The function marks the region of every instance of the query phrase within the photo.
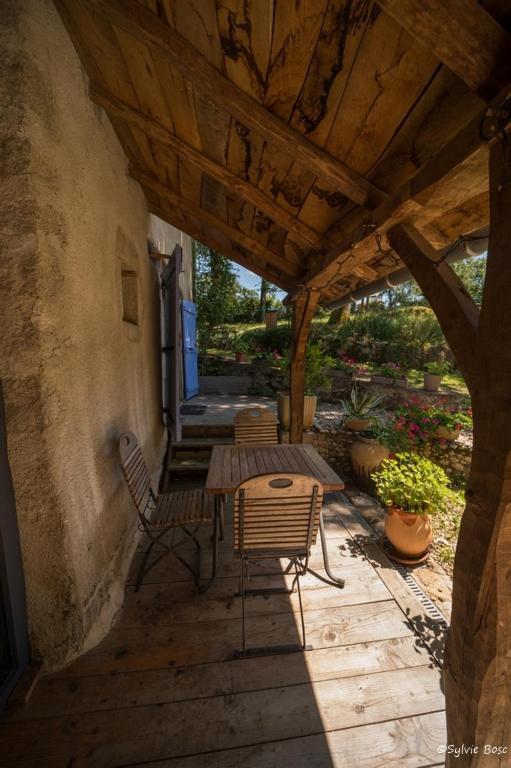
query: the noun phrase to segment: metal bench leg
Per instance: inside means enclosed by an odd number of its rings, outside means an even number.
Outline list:
[[[329,578],[328,579],[319,574],[307,566],[307,571],[323,582],[335,587],[342,588],[345,586],[345,580],[341,578],[334,576],[330,568],[328,555],[327,544],[322,511],[320,511],[319,518],[319,526],[322,548],[324,567]]]
[[[304,616],[300,585],[300,574],[298,568],[298,564],[295,559],[295,579],[297,587],[298,596],[300,612],[301,617],[302,637],[303,640],[302,647],[303,650],[307,650],[306,639],[306,634]]]
[[[248,560],[240,557],[240,589],[237,596],[241,596],[242,606],[242,649],[233,653],[235,658],[294,653],[311,650],[311,646],[306,646],[306,636],[304,616],[299,577],[307,572],[305,566],[293,557],[290,561],[291,567],[295,567],[295,575],[290,589],[285,587],[250,589],[245,589],[245,580],[248,573]],[[285,645],[279,645],[255,647],[246,647],[245,604],[246,598],[250,596],[277,594],[278,593],[293,594],[295,585],[297,586],[299,605],[301,617],[302,642]]]

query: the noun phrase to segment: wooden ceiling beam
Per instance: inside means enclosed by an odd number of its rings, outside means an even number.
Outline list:
[[[189,217],[180,212],[176,208],[162,204],[159,198],[156,202],[157,195],[153,197],[149,195],[147,201],[149,211],[191,237],[223,255],[279,287],[283,290],[291,290],[296,282],[283,276],[269,267],[260,264],[244,253],[240,252],[236,246],[229,247],[210,231],[198,226],[191,221]]]
[[[372,209],[385,197],[383,192],[362,176],[354,172],[309,140],[302,134],[274,115],[220,72],[191,44],[152,12],[132,0],[81,0],[92,13],[97,12],[109,20],[111,24],[126,31],[148,46],[179,70],[186,79],[218,106],[230,114],[241,123],[255,132],[265,140],[293,158],[354,202]]]
[[[271,264],[283,274],[296,279],[296,268],[285,258],[269,250],[258,241],[191,201],[181,196],[159,180],[131,164],[129,171],[132,178],[139,182],[142,188],[151,190],[161,196],[179,211],[192,216],[201,222],[212,227],[229,238],[233,242],[252,253],[263,261]]]
[[[511,35],[475,0],[377,0],[378,4],[403,27],[429,49],[442,62],[473,90],[489,102],[511,79]]]
[[[444,187],[450,182],[454,186],[464,164],[470,164],[472,156],[485,145],[482,136],[482,130],[487,134],[488,142],[499,132],[509,132],[511,128],[510,111],[501,107],[509,102],[511,86],[506,86],[485,110],[474,118],[444,147],[442,151],[411,179],[403,185],[392,195],[348,232],[343,235],[340,240],[323,259],[300,280],[300,286],[324,289],[333,278],[337,279],[351,272],[354,266],[367,260],[367,250],[363,249],[368,238],[373,237],[376,230],[380,236],[397,224],[407,221],[413,221],[426,205],[434,204],[435,188]],[[502,115],[502,122],[495,122],[497,115]],[[460,200],[464,194],[460,184]],[[292,294],[286,301],[294,299]],[[338,261],[344,256],[343,262]]]
[[[111,95],[96,87],[90,86],[90,96],[93,102],[105,109],[111,117],[119,119],[140,130],[152,140],[165,147],[169,148],[181,157],[189,161],[203,172],[225,185],[228,190],[233,191],[290,233],[299,242],[307,247],[326,252],[331,248],[331,242],[291,214],[248,181],[239,177],[227,168],[208,157],[176,136],[170,131],[162,126],[155,120]]]

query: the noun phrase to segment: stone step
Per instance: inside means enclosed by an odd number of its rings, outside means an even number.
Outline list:
[[[191,459],[175,460],[170,461],[167,468],[169,474],[190,473],[203,473],[208,471],[209,465],[209,459],[205,460],[198,460],[192,457]]]

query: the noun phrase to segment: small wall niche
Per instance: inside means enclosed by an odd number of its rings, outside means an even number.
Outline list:
[[[123,266],[121,272],[122,294],[122,320],[135,325],[139,325],[138,290],[138,276],[136,271]]]

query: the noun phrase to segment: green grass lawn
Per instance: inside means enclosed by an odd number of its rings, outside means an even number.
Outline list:
[[[454,391],[459,393],[468,397],[469,395],[464,379],[460,374],[450,373],[443,376],[440,392]],[[413,386],[421,388],[423,387],[423,371],[415,370],[409,370],[407,373],[408,382]]]

